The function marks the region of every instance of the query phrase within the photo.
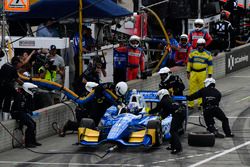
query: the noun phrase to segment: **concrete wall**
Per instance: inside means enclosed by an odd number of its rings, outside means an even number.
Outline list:
[[[37,126],[37,138],[40,139],[48,137],[56,134],[54,130],[52,128],[52,123],[54,122],[58,122],[59,126],[63,126],[64,123],[69,119],[73,119],[73,115],[71,111],[70,107],[74,110],[76,105],[70,102],[67,102],[68,106],[62,103],[51,106],[35,111],[33,117],[36,122]],[[0,152],[7,150],[12,148],[12,138],[2,126],[0,126]],[[13,133],[13,130],[18,126],[15,120],[9,120],[7,121],[0,122],[12,133]]]
[[[145,80],[137,80],[129,81],[128,84],[130,89],[147,90],[158,90],[158,85],[160,82],[160,78],[158,74],[156,73],[151,77],[149,77]],[[215,57],[213,57],[214,72],[213,77],[215,78],[219,78],[224,77],[226,73],[225,72],[225,52],[221,53]],[[171,70],[173,73],[179,75],[183,81],[186,87],[187,90],[188,86],[188,81],[186,75],[186,67],[175,67],[171,68]]]

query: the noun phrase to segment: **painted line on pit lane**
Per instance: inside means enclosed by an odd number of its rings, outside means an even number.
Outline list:
[[[125,166],[140,167],[144,167],[144,165],[140,164],[137,165],[133,164],[96,164],[80,163],[57,163],[41,162],[30,162],[14,161],[0,161],[0,164],[11,164],[15,165],[19,164],[36,165],[54,165],[71,166]]]
[[[203,164],[208,162],[212,160],[225,155],[236,150],[246,146],[249,145],[250,145],[250,141],[249,141],[247,142],[246,142],[242,144],[232,148],[224,151],[220,153],[209,158],[208,158],[196,163],[189,166],[187,167],[196,167]]]
[[[205,156],[213,154],[216,154],[221,152],[223,151],[218,151],[214,152],[211,152],[200,154],[186,156],[175,158],[170,159],[166,160],[156,161],[157,162],[152,162],[152,164],[164,163],[171,162],[175,161],[180,160],[188,159],[198,157]]]
[[[233,119],[250,119],[250,117],[239,117],[233,116],[229,116],[226,118]],[[189,118],[199,118],[201,116],[189,116]]]
[[[250,78],[250,76],[229,76],[232,78]]]
[[[250,96],[248,96],[246,97],[241,99],[237,101],[234,102],[237,103],[238,103],[245,100],[250,99]]]

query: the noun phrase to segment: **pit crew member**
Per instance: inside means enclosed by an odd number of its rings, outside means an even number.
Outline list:
[[[86,85],[86,89],[90,92],[87,98],[92,98],[87,102],[89,103],[81,104],[79,105],[76,110],[76,114],[77,122],[74,122],[70,120],[65,124],[63,130],[60,135],[61,137],[65,136],[65,132],[68,130],[77,130],[79,126],[80,122],[82,118],[90,118],[94,120],[96,127],[99,123],[101,119],[104,115],[107,109],[113,105],[117,106],[118,110],[123,109],[124,105],[122,100],[128,89],[127,83],[126,83],[122,81],[122,82],[117,83],[115,87],[114,84],[110,83],[101,84],[93,83],[87,83]]]
[[[221,94],[219,90],[215,88],[215,83],[216,83],[215,79],[211,78],[207,78],[204,82],[205,87],[193,94],[189,96],[187,96],[187,100],[193,100],[200,97],[202,98],[203,104],[202,102],[203,112],[204,118],[207,128],[208,131],[215,134],[215,137],[222,138],[224,138],[224,135],[219,133],[217,129],[215,128],[214,123],[215,125],[214,117],[218,119],[222,122],[222,127],[226,137],[234,137],[229,126],[229,122],[228,119],[224,113],[219,106],[219,103],[221,99]]]
[[[190,53],[187,66],[187,77],[189,80],[189,95],[193,94],[195,92],[204,87],[204,81],[207,77],[207,73],[208,75],[208,77],[212,77],[213,71],[213,66],[211,53],[205,49],[204,48],[206,43],[204,39],[203,38],[199,38],[197,42],[197,49],[195,49]],[[191,110],[194,106],[194,101],[190,101],[188,105]],[[200,107],[200,105],[202,102],[201,98],[199,98],[198,101],[198,107]]]
[[[177,75],[172,74],[171,70],[167,67],[162,67],[158,73],[159,75],[160,73],[161,81],[159,85],[159,89],[167,89],[169,91],[170,95],[179,96],[183,96],[183,91],[185,88],[185,86],[183,82],[179,76]]]
[[[205,45],[206,47],[210,45],[212,41],[213,40],[211,36],[204,28],[204,23],[203,19],[196,19],[194,23],[194,25],[195,29],[190,32],[188,36],[189,42],[195,50],[197,47],[197,43],[198,39],[202,38],[206,40],[206,44]]]
[[[184,121],[185,116],[182,108],[181,105],[177,104],[174,103],[167,89],[162,89],[157,92],[157,95],[160,101],[157,105],[156,107],[149,111],[149,114],[152,114],[159,113],[159,114],[162,118],[163,119],[172,114],[172,120],[170,130],[171,137],[170,140],[170,147],[167,147],[167,150],[171,150],[171,154],[176,154],[182,151],[182,146],[179,137],[178,133],[178,129],[182,126],[182,122]]]

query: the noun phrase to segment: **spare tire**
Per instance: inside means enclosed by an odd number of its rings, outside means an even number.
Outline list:
[[[213,134],[209,132],[190,132],[188,135],[188,144],[191,146],[206,147],[210,147],[214,146],[215,142],[215,138],[214,134]]]

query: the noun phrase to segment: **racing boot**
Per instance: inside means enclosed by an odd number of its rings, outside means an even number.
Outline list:
[[[168,150],[173,150],[170,144],[168,147],[165,148]]]
[[[217,131],[215,131],[214,134],[216,138],[224,138],[224,135],[220,133]]]
[[[183,151],[180,149],[173,149],[171,152],[171,154],[175,154],[173,155],[178,154]]]
[[[233,138],[234,136],[234,134],[232,133],[228,134],[226,134],[226,137]]]

